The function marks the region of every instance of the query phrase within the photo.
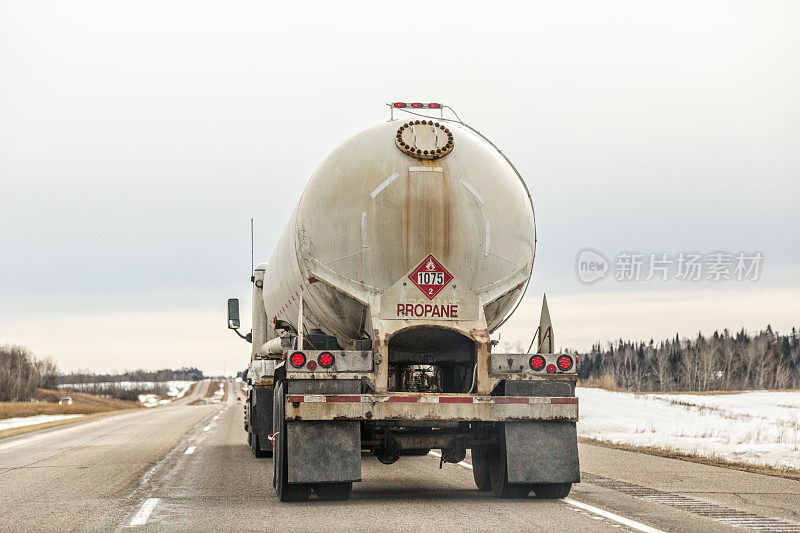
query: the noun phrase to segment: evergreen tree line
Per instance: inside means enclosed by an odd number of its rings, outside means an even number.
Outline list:
[[[727,329],[706,338],[700,333],[693,339],[675,338],[658,342],[635,342],[619,340],[604,347],[597,343],[589,353],[580,354],[579,377],[587,385],[599,385],[634,391],[695,391],[763,389],[800,389],[800,341],[796,327],[788,334],[779,334],[768,327],[752,336],[743,329],[732,336]]]
[[[23,346],[15,345],[0,345],[0,401],[27,401],[35,394],[37,388],[55,388],[57,382],[58,368],[54,361],[48,358],[42,359],[36,358],[29,349]]]

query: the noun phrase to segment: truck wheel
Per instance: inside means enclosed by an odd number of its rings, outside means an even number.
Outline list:
[[[320,500],[327,501],[344,501],[349,499],[352,487],[352,482],[337,482],[333,483],[323,483],[315,484],[313,488]]]
[[[532,484],[532,489],[537,498],[546,499],[558,499],[565,498],[570,492],[572,484],[570,483],[550,483],[538,484]]]
[[[285,381],[281,381],[275,389],[273,400],[273,428],[279,432],[276,437],[278,450],[274,454],[274,486],[281,502],[305,501],[310,497],[311,484],[294,484],[288,482],[288,462],[285,412]]]
[[[500,498],[526,498],[531,490],[531,483],[509,483],[507,475],[507,465],[505,447],[497,450],[490,450],[488,453],[488,463],[492,489],[495,495]]]
[[[488,491],[492,490],[492,486],[488,462],[488,452],[485,450],[472,450],[471,455],[473,475],[477,488],[481,491]]]

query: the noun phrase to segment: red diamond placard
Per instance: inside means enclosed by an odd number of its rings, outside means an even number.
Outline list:
[[[409,274],[409,279],[431,300],[454,278],[431,253]]]

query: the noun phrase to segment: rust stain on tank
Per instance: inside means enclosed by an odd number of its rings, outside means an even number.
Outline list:
[[[409,266],[427,253],[433,253],[442,261],[449,262],[453,230],[451,201],[447,178],[443,171],[433,170],[437,166],[436,162],[418,161],[416,166],[427,167],[431,170],[409,170],[407,175],[403,211],[403,242],[406,266]]]
[[[447,185],[447,177],[443,171],[441,177],[443,189],[443,204],[442,208],[443,216],[443,232],[444,238],[443,249],[444,261],[449,262],[450,250],[450,241],[451,233],[453,229],[451,223],[451,212],[450,197]]]

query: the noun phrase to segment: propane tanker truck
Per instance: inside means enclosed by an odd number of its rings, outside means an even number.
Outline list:
[[[443,107],[439,104],[407,104],[391,103],[392,115],[403,108],[414,112],[363,131],[337,147],[314,172],[281,235],[269,262],[257,265],[252,275],[252,333],[240,334],[238,299],[228,300],[228,327],[252,343],[244,422],[252,452],[259,457],[273,455],[273,485],[281,501],[303,501],[313,492],[322,500],[347,500],[354,482],[362,480],[362,452],[372,452],[382,464],[393,464],[402,456],[441,450],[441,462],[463,462],[469,449],[476,487],[502,497],[563,498],[579,479],[576,425],[579,404],[575,396],[576,362],[571,354],[553,354],[553,335],[545,300],[534,353],[496,353],[491,336],[515,310],[531,277],[536,240],[533,205],[528,189],[512,164],[489,140],[460,120],[428,116]]]

